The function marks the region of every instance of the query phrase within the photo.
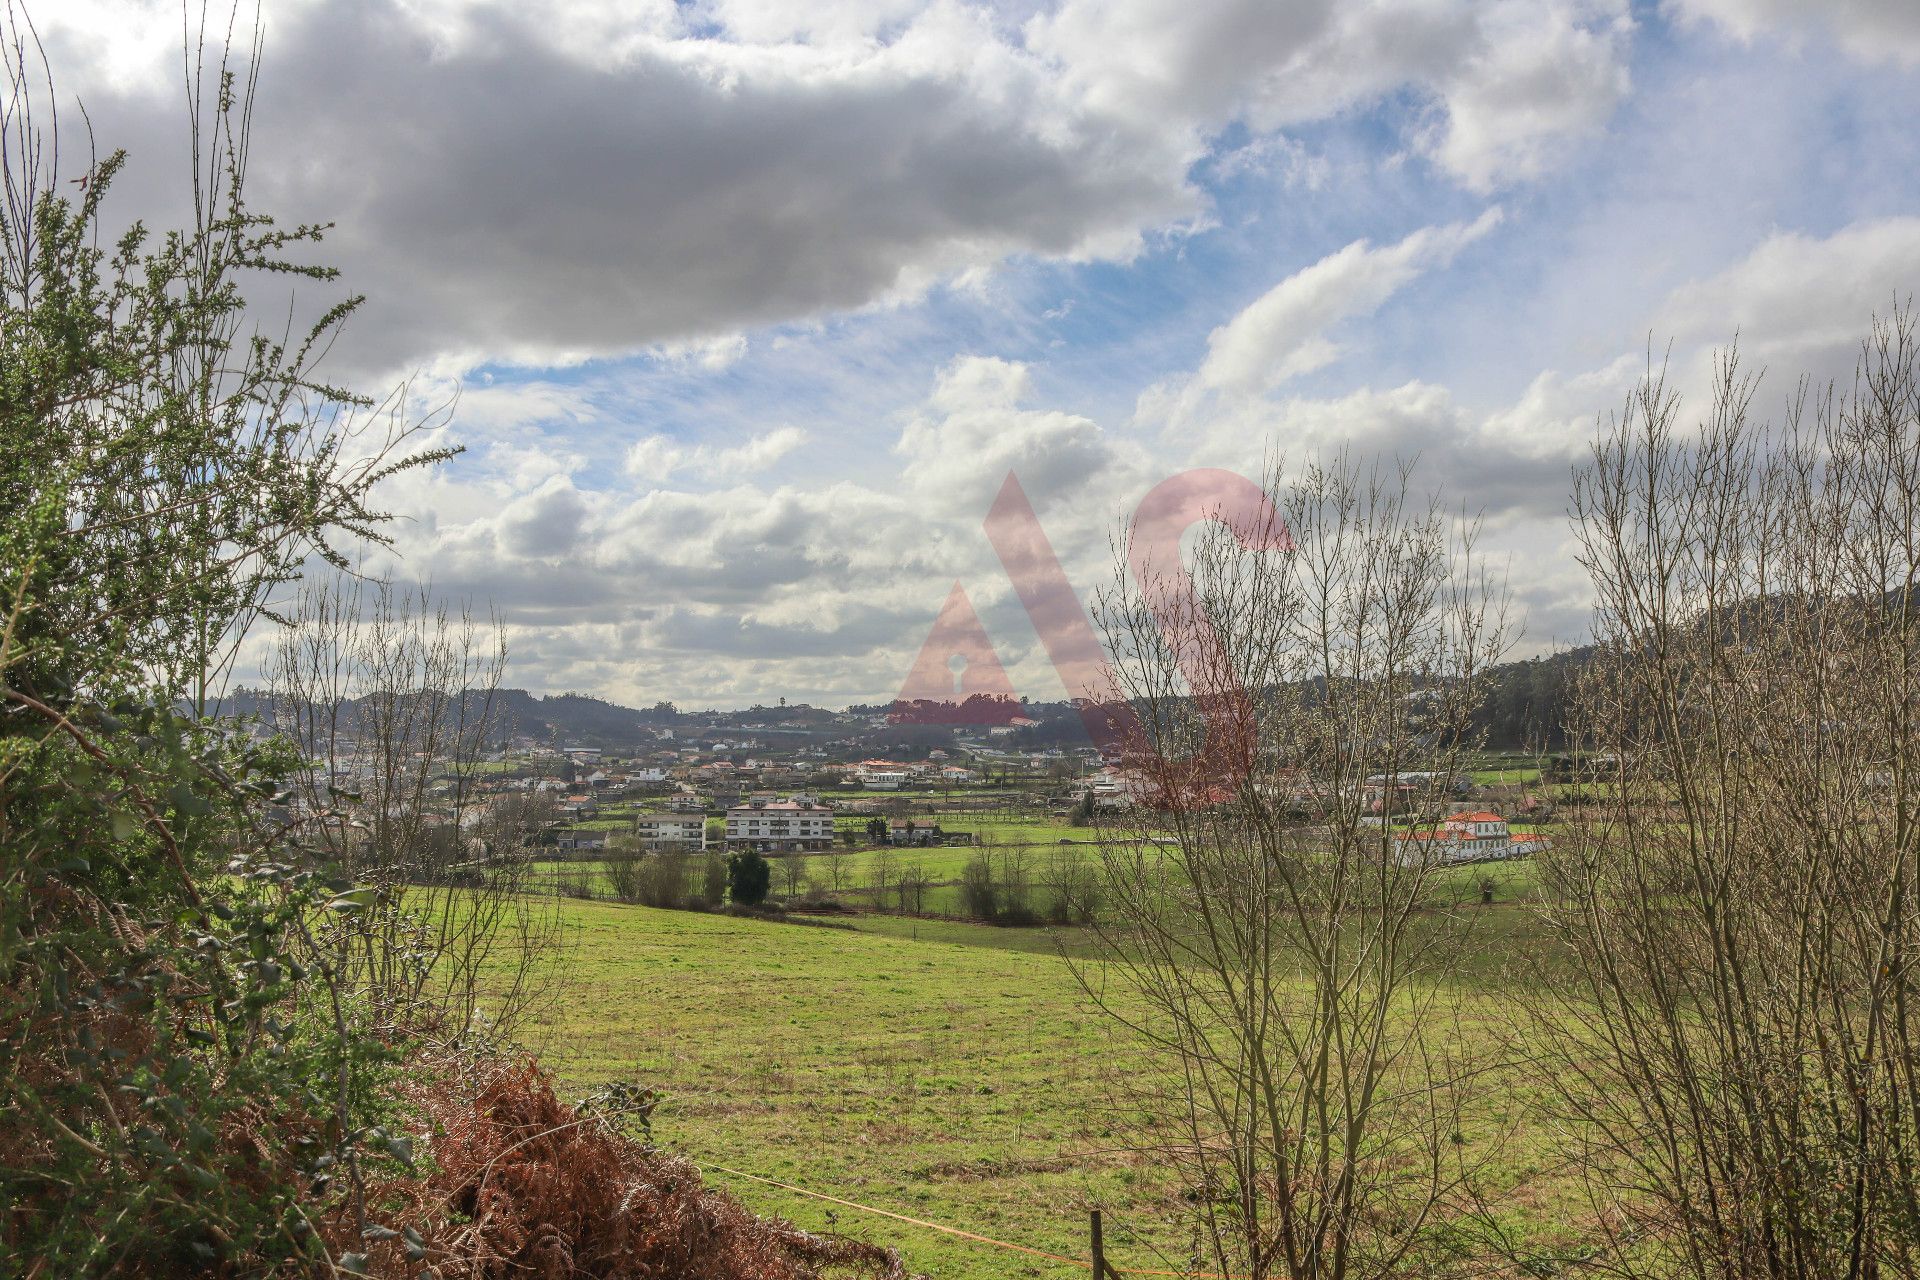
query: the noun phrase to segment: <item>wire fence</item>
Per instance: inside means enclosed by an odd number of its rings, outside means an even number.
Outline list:
[[[1068,1265],[1089,1273],[1096,1280],[1122,1276],[1177,1277],[1187,1280],[1247,1280],[1251,1278],[1212,1271],[1115,1267],[1105,1256],[1103,1212],[1097,1209],[1089,1211],[1089,1257],[1076,1257],[999,1239],[965,1229],[912,1216],[721,1165],[694,1160],[695,1165],[710,1172],[740,1178],[795,1194],[959,1238],[976,1244]]]

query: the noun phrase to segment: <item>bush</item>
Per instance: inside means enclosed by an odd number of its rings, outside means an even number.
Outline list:
[[[751,907],[760,905],[767,897],[771,881],[771,867],[756,850],[746,849],[728,855],[726,859],[729,899],[736,905]]]
[[[344,989],[326,969],[358,916],[382,910],[376,893],[309,867],[258,804],[288,761],[237,736],[221,735],[162,705],[66,703],[63,732],[35,715],[0,722],[0,752],[9,774],[0,809],[7,836],[6,891],[0,898],[6,981],[0,988],[0,1066],[16,1121],[0,1129],[0,1275],[195,1274],[316,1266],[322,1244],[306,1225],[346,1211],[347,1172],[358,1177],[388,1158],[394,1050],[407,1036],[371,991]]]
[[[963,907],[967,914],[977,919],[991,921],[998,918],[1002,907],[989,856],[985,851],[974,854],[963,870],[961,887]]]
[[[546,1074],[533,1065],[494,1061],[445,1063],[417,1088],[417,1102],[436,1134],[434,1166],[420,1177],[389,1180],[377,1189],[398,1209],[397,1221],[419,1224],[368,1248],[367,1272],[399,1278],[417,1274],[421,1255],[459,1263],[462,1275],[588,1275],[618,1280],[671,1276],[692,1280],[815,1280],[828,1274],[904,1280],[902,1261],[892,1250],[843,1238],[813,1236],[784,1221],[756,1216],[725,1192],[705,1186],[696,1167],[645,1142],[654,1095],[617,1087],[573,1109],[560,1103]]]
[[[643,855],[637,850],[624,848],[611,853],[604,862],[607,880],[615,898],[624,903],[638,902],[641,889]]]
[[[663,850],[641,858],[637,888],[638,900],[649,907],[677,909],[687,905],[688,891],[687,858],[682,852]]]

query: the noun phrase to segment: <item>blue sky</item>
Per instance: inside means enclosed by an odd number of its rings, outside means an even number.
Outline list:
[[[1526,619],[1522,654],[1581,638],[1587,608],[1564,517],[1569,470],[1655,348],[1696,400],[1711,349],[1736,334],[1781,394],[1799,374],[1844,378],[1870,318],[1920,284],[1920,8],[1902,0],[1429,0],[974,3],[970,0],[712,0],[623,4],[268,0],[255,197],[290,216],[337,219],[332,251],[370,307],[334,357],[340,372],[374,388],[411,375],[418,404],[458,392],[457,461],[388,495],[405,517],[390,571],[494,604],[509,628],[515,684],[696,705],[891,697],[954,580],[965,583],[1021,693],[1061,693],[979,527],[1001,478],[1016,471],[1083,594],[1109,577],[1108,538],[1151,484],[1192,465],[1254,470],[1275,449],[1296,461],[1343,446],[1360,456],[1420,456],[1419,483],[1480,514]],[[49,47],[104,138],[135,151],[128,200],[165,189],[168,6],[102,2],[53,17]]]

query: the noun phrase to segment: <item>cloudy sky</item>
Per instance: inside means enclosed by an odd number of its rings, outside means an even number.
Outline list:
[[[326,250],[370,300],[329,367],[370,390],[410,375],[423,402],[459,387],[453,465],[394,485],[401,573],[495,605],[510,627],[516,685],[694,706],[883,700],[896,692],[952,583],[964,583],[1020,693],[1047,699],[1062,692],[980,526],[1003,477],[1017,474],[1076,586],[1088,593],[1111,573],[1107,538],[1153,483],[1196,465],[1257,472],[1270,452],[1419,456],[1419,483],[1480,514],[1524,612],[1528,653],[1581,639],[1589,598],[1569,551],[1565,494],[1595,422],[1668,344],[1685,386],[1736,330],[1775,407],[1802,373],[1845,378],[1869,317],[1920,286],[1920,13],[1912,0],[653,0],[585,4],[562,0],[267,0],[252,179],[255,202],[289,219],[336,222]],[[125,217],[164,207],[183,139],[177,5],[63,2],[35,8],[64,97],[84,100],[99,143],[135,153],[119,202]]]

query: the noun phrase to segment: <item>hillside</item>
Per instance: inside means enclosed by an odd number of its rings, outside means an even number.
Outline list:
[[[561,745],[620,750],[652,745],[663,728],[681,734],[749,732],[775,748],[815,740],[836,740],[878,752],[900,747],[908,739],[946,742],[953,731],[932,724],[896,727],[872,723],[886,708],[856,705],[845,715],[812,706],[755,707],[748,710],[685,712],[665,700],[643,710],[577,693],[537,695],[521,688],[496,690],[490,710],[506,735]],[[1563,727],[1572,676],[1593,652],[1584,647],[1541,658],[1504,663],[1492,669],[1476,726],[1486,734],[1485,745],[1490,750],[1552,750],[1565,746]],[[1035,721],[1006,738],[1006,745],[1021,749],[1085,746],[1087,741],[1081,715],[1070,703],[1027,703],[1023,714]],[[241,685],[212,707],[214,715],[263,716],[269,706],[265,692]]]

